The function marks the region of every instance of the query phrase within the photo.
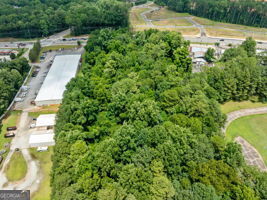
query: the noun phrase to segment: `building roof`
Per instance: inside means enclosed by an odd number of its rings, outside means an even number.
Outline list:
[[[190,49],[192,53],[199,52],[205,52],[209,49],[205,47],[201,47],[191,46]]]
[[[35,147],[46,146],[50,146],[55,145],[54,134],[32,134],[29,139],[29,143],[30,147]]]
[[[195,57],[193,58],[204,58],[205,54],[205,52],[194,52],[193,56]]]
[[[74,77],[75,77],[78,67],[79,62],[81,55],[60,55],[56,56],[50,70],[49,71],[35,100],[36,101],[43,101],[56,100],[60,100],[63,98],[63,94],[66,88],[67,83]]]
[[[36,123],[36,127],[52,126],[56,125],[55,124],[56,114],[43,114],[45,115],[40,115],[37,119]]]

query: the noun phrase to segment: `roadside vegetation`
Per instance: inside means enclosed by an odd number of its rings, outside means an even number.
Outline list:
[[[238,102],[231,101],[227,102],[221,105],[221,109],[224,114],[230,113],[231,112],[243,109],[248,109],[252,108],[265,107],[267,106],[267,103],[257,102],[246,101]]]
[[[22,179],[26,176],[27,170],[27,164],[21,152],[19,150],[18,152],[14,152],[5,170],[6,178],[7,176],[8,181],[12,182],[14,181],[18,181]]]
[[[41,152],[37,152],[35,147],[30,149],[30,153],[33,159],[37,160],[39,162],[42,175],[42,178],[39,189],[32,195],[32,199],[35,200],[50,200],[51,191],[50,182],[50,174],[52,167],[52,163],[51,159],[53,150],[51,147],[47,150],[49,151]]]
[[[262,114],[264,115],[255,115],[243,117],[236,120],[231,123],[227,129],[226,133],[226,137],[229,141],[233,141],[237,136],[241,136],[257,149],[261,156],[262,156],[265,163],[267,166],[267,142],[266,144],[267,138],[267,114]]]
[[[238,101],[244,101],[255,97],[261,101],[267,101],[265,84],[267,84],[266,67],[257,62],[255,49],[256,43],[250,37],[240,47],[227,51],[219,66],[205,69],[203,73],[192,73],[192,61],[189,56],[188,47],[189,43],[183,39],[178,32],[162,32],[155,30],[149,30],[132,34],[125,30],[102,29],[92,35],[86,47],[85,60],[79,75],[70,82],[57,116],[56,133],[56,144],[54,148],[52,176],[52,198],[56,200],[66,200],[71,198],[104,200],[127,199],[145,200],[150,199],[203,199],[207,200],[222,199],[239,199],[246,200],[267,198],[265,186],[267,182],[267,175],[245,164],[240,146],[233,142],[227,142],[221,132],[221,128],[224,124],[226,117],[221,111],[219,104],[233,100]],[[242,51],[242,55],[233,53]]]
[[[29,58],[32,63],[37,62],[39,60],[39,56],[41,51],[41,45],[39,39],[38,41],[34,43],[33,47],[30,51],[29,54]]]

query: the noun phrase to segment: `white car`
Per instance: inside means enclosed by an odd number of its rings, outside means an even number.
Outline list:
[[[36,126],[36,124],[32,124],[31,123],[30,128],[35,128]]]
[[[37,148],[37,152],[41,152],[48,151],[48,147],[46,146],[44,147],[39,147]]]

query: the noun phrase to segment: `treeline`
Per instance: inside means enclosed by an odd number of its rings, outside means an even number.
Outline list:
[[[4,113],[16,94],[18,90],[21,86],[30,68],[29,64],[25,58],[21,58],[10,61],[0,62],[0,116]]]
[[[266,2],[261,2],[254,0],[230,1],[232,0],[155,0],[156,3],[160,5],[166,5],[171,9],[178,12],[187,12],[193,15],[210,19],[217,21],[244,25],[260,27],[267,27],[267,6]]]
[[[266,199],[267,174],[261,173],[255,169],[247,166],[244,162],[240,146],[234,143],[227,143],[221,133],[221,129],[225,121],[225,116],[221,113],[218,102],[232,99],[237,92],[228,98],[223,96],[223,91],[228,92],[219,86],[219,82],[223,85],[229,80],[229,88],[233,76],[245,76],[249,74],[232,74],[231,70],[242,71],[247,71],[258,78],[264,78],[265,74],[255,73],[252,67],[257,71],[262,71],[262,66],[254,63],[255,57],[237,57],[228,62],[222,62],[223,67],[217,67],[210,69],[206,72],[195,74],[191,73],[192,64],[188,49],[189,43],[183,39],[179,33],[173,32],[161,32],[153,30],[132,34],[127,31],[121,30],[113,31],[109,29],[104,29],[93,34],[88,42],[81,73],[68,84],[58,115],[56,130],[56,144],[54,148],[52,179],[52,199],[57,200],[84,199],[111,200],[153,200],[157,199],[198,200],[235,199],[239,200]],[[242,93],[243,81],[239,79],[236,85],[237,91]],[[245,99],[252,95],[263,94],[259,91],[254,93],[246,92],[247,96],[241,95]],[[218,76],[223,76],[225,80],[220,80]],[[245,85],[247,90],[252,85]],[[229,63],[236,63],[232,67]],[[251,79],[243,77],[246,81]]]
[[[34,43],[33,47],[30,51],[29,54],[29,58],[31,62],[37,62],[39,58],[41,50],[41,45],[39,40],[35,43]]]
[[[86,33],[97,28],[102,27],[126,26],[128,23],[128,4],[122,1],[112,0],[56,0],[42,1],[38,0],[34,1],[28,0],[9,0],[11,1],[0,0],[0,37],[15,37],[32,38],[36,37],[47,36],[56,32],[59,32],[68,28],[72,28],[73,34],[79,34]]]

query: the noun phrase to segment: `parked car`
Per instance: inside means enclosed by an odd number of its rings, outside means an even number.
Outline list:
[[[36,118],[31,119],[34,121],[35,121],[38,119]]]
[[[31,123],[30,128],[35,128],[36,126],[36,124],[32,124]]]
[[[44,147],[39,147],[37,148],[37,152],[43,152],[48,150],[48,147],[46,146]]]
[[[6,138],[15,137],[15,133],[13,132],[9,132],[5,134],[4,137]]]
[[[11,126],[13,127],[7,127],[6,131],[7,130],[8,131],[17,130],[17,127],[15,126]]]
[[[0,149],[0,155],[4,155],[2,154],[6,153],[6,150],[2,149],[1,151]]]
[[[25,99],[21,98],[15,98],[14,101],[17,102],[21,102]]]

